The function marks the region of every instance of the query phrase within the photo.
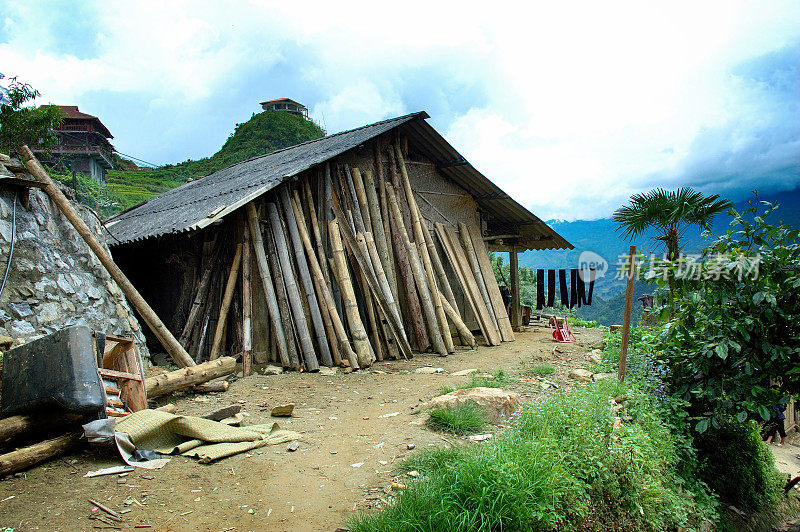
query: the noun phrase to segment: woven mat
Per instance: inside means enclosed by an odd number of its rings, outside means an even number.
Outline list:
[[[251,426],[244,428],[234,427],[210,420],[192,416],[185,416],[147,409],[132,414],[121,419],[116,426],[117,431],[127,433],[137,449],[149,449],[165,454],[179,454],[198,458],[200,462],[205,463],[267,445],[278,444],[300,438],[300,433],[281,429],[277,423]]]

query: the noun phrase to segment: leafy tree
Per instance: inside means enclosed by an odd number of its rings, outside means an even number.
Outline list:
[[[778,206],[765,202],[758,203],[757,199],[750,202],[751,207],[740,214],[732,210],[731,228],[703,251],[705,270],[676,269],[675,274],[684,284],[685,292],[676,302],[676,314],[663,333],[659,357],[667,372],[667,381],[676,396],[688,402],[690,414],[697,420],[696,429],[702,433],[711,426],[717,429],[733,417],[740,423],[752,417],[768,420],[777,401],[787,402],[790,394],[800,394],[800,299],[796,296],[800,288],[800,231],[783,224],[772,225],[766,220]],[[781,381],[782,390],[772,390],[770,384]],[[758,207],[765,207],[765,212],[759,213]]]
[[[684,187],[673,192],[660,188],[631,196],[629,205],[617,209],[612,217],[612,221],[618,223],[624,237],[636,238],[652,228],[660,232],[656,239],[664,242],[667,250],[667,260],[674,261],[678,259],[680,251],[680,235],[684,227],[694,225],[706,230],[715,216],[732,207],[732,203],[715,195],[706,196],[688,187]]]
[[[46,149],[52,147],[58,140],[53,130],[62,123],[63,117],[59,108],[49,105],[37,107],[25,104],[33,101],[40,96],[39,91],[34,89],[28,84],[20,82],[15,78],[10,78],[11,82],[0,106],[0,149],[4,152],[13,153],[22,145],[38,146]]]

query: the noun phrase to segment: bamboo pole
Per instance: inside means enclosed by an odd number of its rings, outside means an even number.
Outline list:
[[[227,317],[230,306],[233,300],[234,291],[238,276],[242,257],[242,244],[237,244],[233,262],[230,269],[223,297],[222,305],[213,340],[209,360],[214,360],[218,357],[222,342],[223,332],[227,323]]]
[[[618,369],[618,378],[619,382],[623,382],[626,374],[626,366],[630,327],[631,316],[634,284],[637,252],[636,246],[630,246],[629,251],[629,261],[628,274],[626,284],[626,295],[623,319],[623,324],[621,338],[620,359]]]
[[[446,356],[448,352],[443,340],[438,320],[425,274],[420,263],[416,247],[411,243],[403,222],[398,202],[393,190],[387,189],[387,198],[394,218],[395,226],[406,248],[416,284],[429,335],[435,351],[441,355]]]
[[[304,180],[304,189],[309,210],[310,218],[310,223],[316,244],[317,257],[320,262],[326,255],[322,234],[320,228],[319,221],[315,208],[310,186],[308,180]],[[329,274],[327,267],[321,268],[326,283],[330,282]]]
[[[209,283],[214,270],[214,266],[217,261],[217,250],[214,250],[211,254],[203,268],[203,271],[193,300],[191,304],[185,325],[179,339],[180,343],[185,346],[191,335],[197,316],[204,301],[207,295]]]
[[[472,240],[467,227],[463,222],[458,222],[460,237],[466,252],[466,256],[474,277],[477,282],[478,287],[492,321],[497,329],[500,330],[500,326],[498,318],[495,314],[493,304],[489,295],[478,261]]]
[[[242,335],[242,376],[245,377],[249,376],[253,369],[253,304],[252,259],[250,253],[251,248],[250,244],[255,242],[248,232],[246,224],[242,223]],[[261,228],[259,225],[259,236],[261,233]],[[264,244],[262,243],[262,253]]]
[[[295,370],[299,370],[301,366],[298,350],[297,342],[295,341],[294,326],[292,322],[292,318],[291,311],[284,282],[275,282],[275,290],[281,319],[286,336],[286,341],[289,364],[283,367],[289,367]],[[264,236],[269,264],[272,271],[277,273],[275,275],[276,280],[281,278],[280,270],[281,271],[273,236],[271,230],[266,230]]]
[[[351,170],[351,174],[356,195],[357,204],[361,213],[364,226],[364,232],[374,233],[371,213],[368,205],[364,182],[359,168],[353,167]]]
[[[385,229],[384,222],[380,208],[380,204],[373,175],[369,170],[365,170],[363,174],[367,202],[373,229],[372,235],[380,260],[382,268],[386,275],[387,281],[390,277],[394,277],[393,266],[389,258],[390,254]],[[395,290],[391,292],[396,300]],[[391,280],[388,285],[391,287]]]
[[[370,259],[364,255],[359,245],[356,237],[349,226],[342,224],[340,228],[350,251],[357,262],[361,271],[365,273],[365,278],[370,290],[374,296],[375,301],[379,306],[386,317],[390,326],[392,334],[405,354],[410,358],[411,350],[406,337],[403,331],[402,323],[397,322],[392,314],[386,299],[382,295],[378,280],[370,267]],[[343,214],[336,204],[334,205],[336,217],[343,217]]]
[[[27,146],[22,146],[19,150],[27,169],[36,179],[44,184],[44,190],[74,227],[95,254],[130,302],[178,366],[186,367],[193,366],[196,364],[186,351],[140,294],[113,260],[110,254],[96,238],[75,209],[61,191],[54,183]]]
[[[476,224],[468,228],[477,256],[480,266],[489,294],[494,310],[499,322],[501,336],[503,341],[514,341],[515,339],[512,326],[496,279],[480,229]]]
[[[333,259],[334,270],[341,292],[343,304],[351,333],[354,350],[356,354],[357,364],[353,369],[367,367],[372,364],[372,355],[367,334],[360,317],[352,284],[346,262],[344,249],[342,244],[338,220],[329,220],[329,238]]]
[[[302,297],[293,272],[285,235],[277,206],[273,203],[267,203],[267,211],[281,269],[281,274],[286,290],[300,347],[305,365],[307,371],[317,371],[319,367],[304,310]]]
[[[382,160],[380,152],[380,143],[376,139],[375,146],[375,159],[376,177],[379,189],[379,209],[383,230],[383,238],[386,247],[385,254],[380,256],[386,261],[384,267],[394,298],[399,301],[399,296],[396,278],[394,259],[392,248],[389,223],[388,203],[386,197],[386,184],[384,176]]]
[[[300,207],[299,198],[296,194],[293,204],[296,210],[296,216],[300,236],[308,254],[311,272],[326,310],[326,315],[331,327],[331,332],[329,336],[337,348],[333,352],[335,365],[341,365],[340,350],[344,353],[352,367],[358,367],[356,355],[350,346],[348,338],[327,283],[324,277],[322,269],[318,259],[313,253],[313,249],[307,229]]]
[[[364,232],[366,229],[363,217],[358,203],[354,180],[350,167],[345,164],[344,167],[344,181],[345,186],[341,188],[342,196],[351,207],[350,210],[353,217],[353,224],[357,232]],[[344,209],[342,210],[347,210],[344,204],[340,206]]]
[[[407,200],[411,216],[416,243],[420,245],[419,253],[434,307],[437,321],[448,353],[454,352],[454,348],[450,329],[441,302],[441,298],[433,270],[432,262],[426,240],[431,238],[423,228],[422,217],[413,192],[404,159],[399,144],[395,144],[396,158]]]
[[[402,316],[389,284],[388,280],[380,262],[379,254],[374,239],[371,234],[367,233],[360,236],[364,239],[370,258],[373,263],[378,281],[382,290],[383,295],[387,302],[390,311],[401,329],[402,335],[406,335],[405,330],[402,329]],[[399,351],[397,343],[389,344],[390,348],[390,353],[395,356],[394,350]],[[388,328],[388,316],[386,319]],[[387,341],[390,339],[387,334]],[[402,354],[403,358],[407,355]],[[394,349],[391,349],[393,345]]]
[[[281,320],[276,296],[274,290],[272,276],[266,259],[265,250],[257,213],[253,202],[249,202],[246,207],[249,226],[251,243],[256,255],[256,261],[267,304],[273,335],[277,344],[279,355],[284,364],[288,365],[288,352],[286,344],[286,335]],[[247,341],[247,336],[245,336],[245,344]]]
[[[309,269],[304,248],[299,235],[295,214],[289,194],[288,185],[280,186],[278,191],[285,216],[286,224],[293,250],[302,288],[307,302],[321,363],[329,368],[334,365],[328,342],[323,318]]]
[[[450,304],[445,298],[441,302],[446,313],[455,325],[461,338],[463,343],[474,349],[476,347],[477,343],[471,332],[461,318],[460,314]]]

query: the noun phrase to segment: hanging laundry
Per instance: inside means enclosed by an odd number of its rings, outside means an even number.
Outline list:
[[[569,308],[576,306],[580,307],[580,301],[578,298],[577,286],[578,278],[578,269],[570,269],[570,299]]]
[[[567,282],[566,275],[566,270],[560,268],[558,271],[561,302],[565,307],[569,307],[569,295]]]
[[[536,309],[540,310],[543,308],[545,300],[544,285],[544,269],[536,269],[536,282],[537,298]]]
[[[590,268],[588,274],[589,279],[588,286],[588,291],[586,288],[586,271],[581,271],[578,287],[579,299],[580,303],[584,305],[591,305],[592,301],[592,297],[596,274],[596,268]]]
[[[547,272],[547,307],[553,307],[555,302],[556,282],[556,269],[548,269]]]

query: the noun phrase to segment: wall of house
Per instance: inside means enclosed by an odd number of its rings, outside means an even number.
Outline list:
[[[10,255],[12,239],[14,244],[7,281],[0,298],[0,335],[10,336],[17,344],[29,341],[68,326],[82,324],[99,331],[134,338],[145,361],[149,356],[141,328],[119,288],[81,237],[44,192],[34,189],[30,190],[27,209],[18,198],[14,215],[15,193],[21,194],[21,189],[0,187],[0,280]],[[104,232],[96,218],[85,207],[78,206],[84,221],[102,241]]]

